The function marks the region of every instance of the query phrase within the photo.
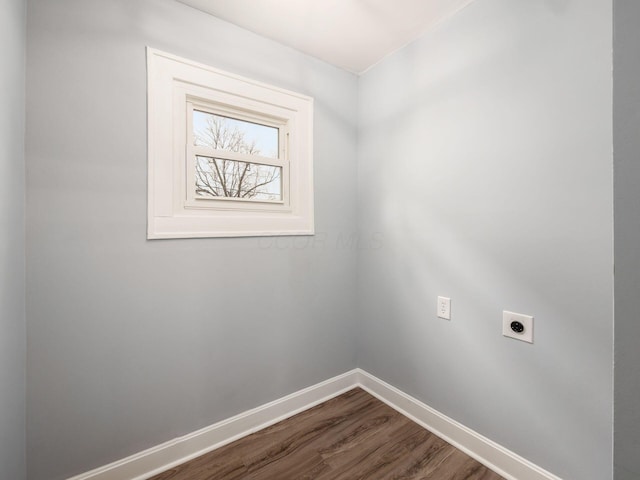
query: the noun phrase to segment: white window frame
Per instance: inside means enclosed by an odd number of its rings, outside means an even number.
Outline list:
[[[282,200],[259,200],[228,197],[209,198],[197,197],[194,189],[187,188],[185,207],[189,208],[245,210],[251,208],[258,210],[283,211],[291,211],[289,198],[290,172],[288,154],[288,142],[289,134],[287,121],[276,117],[269,117],[230,108],[225,105],[217,105],[204,102],[200,99],[187,97],[187,132],[193,133],[193,111],[196,110],[277,128],[278,132],[278,158],[273,158],[212,149],[207,147],[196,146],[192,138],[187,138],[186,178],[183,184],[188,186],[188,179],[195,179],[195,160],[196,156],[212,157],[221,159],[273,166],[281,168]],[[248,205],[249,201],[252,205]]]
[[[313,167],[312,162],[313,98],[268,85],[147,47],[148,89],[148,239],[290,235],[313,235]],[[282,200],[265,200],[197,197],[189,182],[195,182],[195,155],[222,157],[238,161],[281,167]],[[194,145],[192,120],[194,109],[278,128],[279,142],[278,159],[231,152],[222,152]]]

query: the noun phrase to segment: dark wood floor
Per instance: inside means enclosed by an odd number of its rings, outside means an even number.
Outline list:
[[[367,479],[406,480],[430,479],[435,480],[498,480],[503,478],[498,475],[389,407],[361,389],[357,388],[295,416],[158,475],[154,476],[151,480],[343,480]]]

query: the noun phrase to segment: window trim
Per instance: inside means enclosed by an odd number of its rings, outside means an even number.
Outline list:
[[[313,204],[313,98],[255,81],[147,47],[148,87],[148,217],[147,239],[290,235],[314,235]],[[278,158],[273,158],[229,152],[218,152],[232,160],[282,167],[281,174],[282,200],[255,200],[223,198],[195,198],[195,191],[190,199],[187,185],[191,168],[195,173],[195,155],[203,149],[209,151],[202,156],[209,156],[216,150],[193,146],[192,109],[200,110],[279,128]]]

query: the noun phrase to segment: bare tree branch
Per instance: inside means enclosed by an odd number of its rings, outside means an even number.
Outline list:
[[[200,195],[232,197],[241,198],[254,198],[260,194],[274,197],[278,195],[267,187],[280,178],[280,168],[257,165],[246,162],[214,158],[196,157],[196,193]],[[195,145],[205,146],[214,149],[259,156],[260,152],[255,141],[247,141],[245,133],[236,126],[232,126],[225,117],[214,115],[207,116],[205,127],[199,131],[195,132]],[[206,158],[206,162],[199,160]],[[261,186],[267,188],[260,190]]]

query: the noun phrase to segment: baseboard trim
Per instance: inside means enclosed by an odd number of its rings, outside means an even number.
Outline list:
[[[91,471],[72,477],[67,480],[145,480],[155,475],[299,413],[356,387],[362,388],[388,405],[458,448],[508,480],[557,480],[561,479],[403,392],[361,369],[355,369],[343,374],[199,430]]]
[[[388,405],[475,459],[508,480],[561,480],[560,478],[530,462],[520,456],[461,424],[405,393],[361,369],[357,369],[357,379],[359,386]]]
[[[145,480],[159,473],[211,451],[283,420],[354,388],[356,384],[357,371],[353,370],[274,401],[173,440],[164,443],[107,465],[70,478],[67,480]]]

